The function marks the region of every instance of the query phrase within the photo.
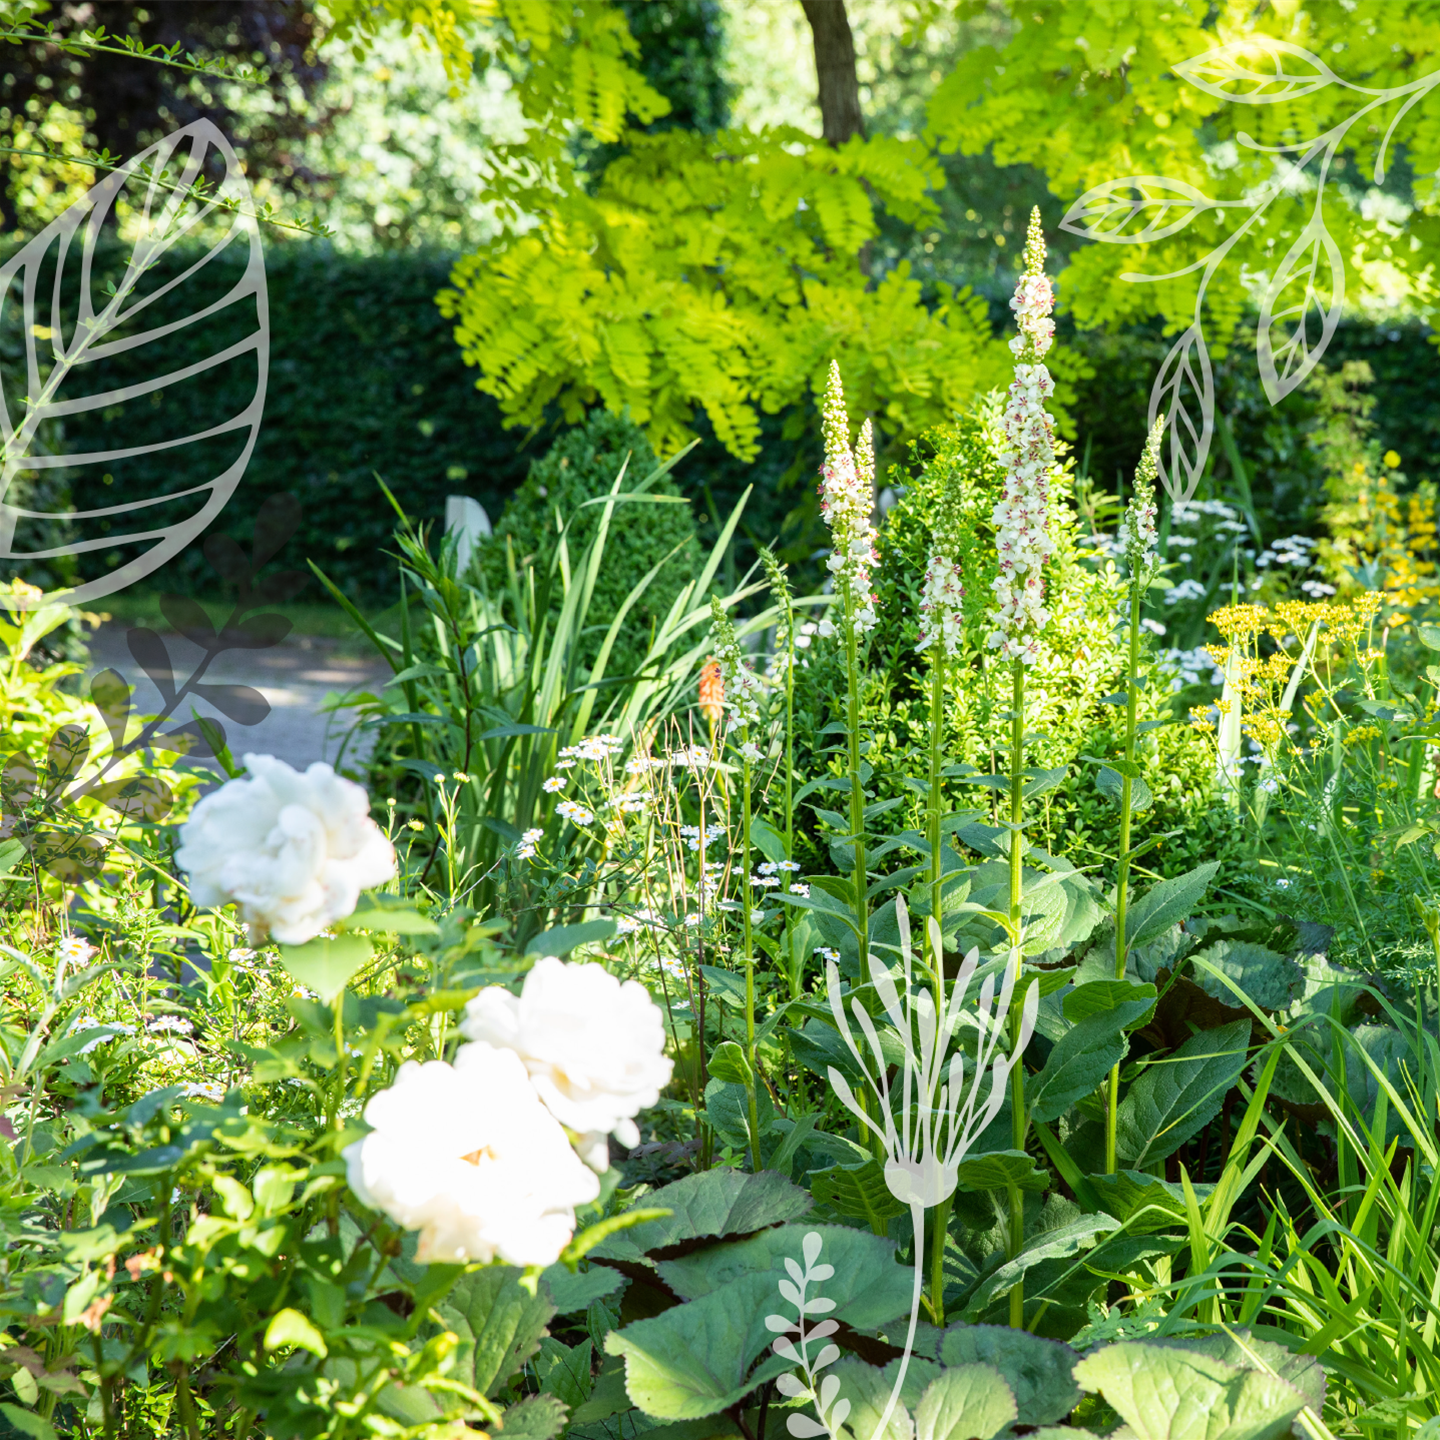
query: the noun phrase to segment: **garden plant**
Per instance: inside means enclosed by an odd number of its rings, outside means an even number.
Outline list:
[[[871,287],[850,273],[877,205],[929,220],[928,142],[873,136],[634,134],[581,185],[582,138],[620,146],[624,114],[661,115],[618,7],[577,6],[567,24],[506,0],[498,45],[529,117],[570,106],[574,146],[541,133],[493,185],[516,206],[550,186],[549,219],[460,262],[441,301],[510,418],[572,420],[472,554],[377,476],[395,523],[367,602],[322,556],[276,568],[300,521],[293,496],[268,500],[242,538],[213,529],[201,547],[227,609],[167,595],[165,622],[202,656],[185,674],[178,640],[137,625],[126,644],[163,701],[151,715],[118,669],[86,667],[99,615],[71,589],[0,583],[0,1436],[209,1440],[638,1440],[1190,1440],[1434,1440],[1440,1425],[1440,652],[1434,494],[1376,434],[1360,368],[1315,374],[1316,533],[1281,533],[1224,415],[1183,496],[1174,469],[1200,432],[1183,406],[1138,418],[1129,470],[1111,495],[1066,438],[1067,357],[1040,209],[1029,211],[1001,336],[972,296],[926,303],[899,268]],[[217,656],[279,644],[304,583],[341,609],[381,677],[330,705],[349,733],[335,760],[293,766],[239,737],[270,705],[252,686],[206,678]],[[814,401],[816,555],[753,529],[750,490],[706,520],[687,499],[698,403],[721,443],[751,453],[768,406]],[[605,267],[617,293],[648,272],[658,301],[629,331],[586,305],[589,339],[541,323],[562,276]],[[710,289],[684,276],[681,170],[724,163],[724,246]],[[30,424],[5,428],[7,473],[64,442],[59,388],[82,352],[36,378]],[[729,143],[797,217],[788,245],[758,256]],[[452,7],[408,14],[458,75],[468,54]],[[152,267],[136,259],[105,313],[121,344]],[[362,56],[386,8],[338,3],[332,21]],[[219,205],[202,183],[153,178],[157,205]],[[197,57],[119,47],[134,58],[240,83]],[[749,330],[743,365],[721,366],[727,306]],[[1051,41],[1023,28],[1012,53],[1048,75]],[[856,311],[823,342],[821,282]],[[527,325],[530,346],[567,351],[545,368],[506,338]],[[1322,76],[1278,71],[1253,83],[1318,87]],[[58,341],[38,320],[4,342]]]

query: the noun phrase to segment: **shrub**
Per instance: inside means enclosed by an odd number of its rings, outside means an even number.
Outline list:
[[[596,409],[583,424],[563,433],[543,458],[534,463],[525,482],[507,504],[490,544],[482,546],[476,561],[491,591],[498,591],[505,582],[507,542],[518,561],[532,554],[547,559],[556,550],[562,519],[570,524],[565,542],[572,567],[598,529],[604,506],[585,503],[608,494],[624,465],[623,493],[633,492],[660,463],[641,428],[628,418]],[[632,675],[642,662],[652,634],[659,627],[692,571],[698,551],[695,523],[688,504],[618,504],[611,514],[605,565],[597,579],[588,620],[590,633],[581,648],[581,664],[593,662],[607,627],[633,590],[657,564],[662,567],[626,620],[607,669],[615,676]],[[649,485],[647,494],[680,498],[681,492],[668,472]],[[557,617],[562,603],[559,585],[552,588],[551,615]]]

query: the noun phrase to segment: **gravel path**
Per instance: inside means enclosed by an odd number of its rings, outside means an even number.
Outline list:
[[[332,696],[377,689],[393,672],[379,659],[356,659],[340,652],[337,640],[299,636],[266,650],[228,652],[217,658],[205,676],[206,682],[247,684],[261,691],[271,708],[266,718],[247,727],[225,717],[206,701],[194,702],[199,712],[223,723],[230,748],[238,763],[246,753],[271,754],[301,769],[317,759],[334,763],[352,720],[322,713],[321,706]],[[132,702],[136,714],[154,714],[161,708],[160,693],[131,654],[126,637],[128,626],[105,624],[90,638],[91,674],[108,667],[116,670],[136,689]],[[189,677],[204,652],[183,637],[169,633],[163,636],[179,682]],[[368,748],[368,737],[357,736],[345,749],[344,768],[352,768]],[[191,718],[190,702],[181,702],[176,724]],[[214,761],[194,761],[207,768],[216,769]]]

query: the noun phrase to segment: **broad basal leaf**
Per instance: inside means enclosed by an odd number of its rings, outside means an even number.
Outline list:
[[[990,1440],[1017,1420],[1017,1400],[1000,1372],[988,1363],[960,1363],[947,1370],[927,1387],[915,1412],[915,1440]]]
[[[863,1221],[878,1233],[884,1233],[888,1221],[895,1216],[904,1213],[905,1207],[888,1188],[882,1166],[873,1159],[861,1166],[837,1166],[813,1175],[811,1191],[817,1204],[826,1206],[842,1215],[853,1217]]]
[[[1157,882],[1136,901],[1127,914],[1126,937],[1128,945],[1142,945],[1157,938],[1176,924],[1188,918],[1203,898],[1219,866],[1219,862],[1207,862],[1178,877]]]
[[[1152,1007],[1150,999],[1124,1000],[1113,1008],[1092,1013],[1071,1027],[1053,1047],[1040,1074],[1034,1080],[1032,1116],[1043,1123],[1056,1119],[1079,1100],[1092,1093],[1124,1057],[1128,1049],[1127,1028],[1144,1019]]]
[[[1233,1008],[1239,1008],[1244,1002],[1221,977],[1227,977],[1256,1005],[1265,1010],[1284,1009],[1300,996],[1306,986],[1304,973],[1293,959],[1252,942],[1221,940],[1192,955],[1191,974],[1196,984],[1215,999]]]
[[[967,1156],[957,1167],[957,1182],[959,1190],[985,1192],[1005,1189],[1012,1185],[1026,1191],[1037,1192],[1046,1189],[1050,1177],[1026,1151],[1005,1150]]]
[[[533,1297],[520,1283],[523,1271],[513,1267],[493,1266],[462,1275],[438,1309],[447,1327],[460,1338],[453,1374],[483,1395],[515,1373],[536,1351],[555,1308],[542,1288]]]
[[[695,1238],[707,1236],[743,1235],[800,1217],[813,1206],[811,1196],[776,1172],[766,1171],[751,1175],[732,1169],[716,1169],[688,1177],[647,1194],[638,1203],[644,1208],[667,1208],[673,1213],[668,1217],[645,1222],[610,1237],[592,1252],[594,1258],[641,1259],[650,1251]]]
[[[1020,1254],[1003,1264],[987,1278],[966,1304],[966,1314],[980,1316],[993,1301],[1009,1292],[1026,1271],[1048,1260],[1065,1258],[1093,1245],[1097,1237],[1119,1228],[1119,1222],[1107,1215],[1085,1215],[1031,1237]]]
[[[1272,1440],[1285,1432],[1304,1405],[1304,1396],[1283,1381],[1253,1370],[1245,1370],[1198,1352],[1136,1342],[1118,1342],[1085,1358],[1075,1367],[1075,1378],[1084,1390],[1100,1393],[1122,1418],[1138,1440]]]
[[[871,1233],[840,1225],[787,1225],[740,1240],[717,1245],[656,1265],[661,1278],[685,1301],[691,1301],[752,1274],[770,1273],[772,1286],[787,1276],[786,1260],[803,1264],[803,1242],[809,1234],[818,1234],[822,1239],[821,1260],[836,1271],[818,1291],[835,1305],[827,1314],[859,1330],[872,1330],[909,1311],[913,1282],[913,1269],[896,1262],[894,1242]]]
[[[1219,1112],[1224,1096],[1245,1068],[1252,1023],[1244,1019],[1216,1029],[1197,1033],[1170,1054],[1149,1063],[1121,1101],[1117,1117],[1117,1154],[1128,1166],[1141,1170],[1172,1153]]]
[[[1015,1399],[1018,1425],[1037,1426],[1057,1423],[1067,1416],[1081,1397],[1073,1378],[1073,1367],[1079,1357],[1069,1346],[1006,1326],[958,1324],[945,1330],[937,1354],[946,1367],[979,1363],[992,1366],[1002,1375]]]
[[[627,1394],[646,1414],[662,1419],[688,1419],[714,1414],[732,1406],[763,1381],[792,1368],[790,1362],[774,1354],[754,1366],[775,1338],[765,1322],[766,1316],[785,1309],[773,1273],[750,1274],[705,1296],[609,1333],[604,1341],[607,1353],[625,1358]]]
[[[1185,1225],[1187,1221],[1187,1208],[1182,1187],[1149,1173],[1121,1168],[1113,1175],[1093,1175],[1089,1177],[1106,1211],[1126,1224],[1127,1233],[1144,1234]],[[1196,1183],[1192,1187],[1202,1207],[1214,1188],[1213,1184]]]

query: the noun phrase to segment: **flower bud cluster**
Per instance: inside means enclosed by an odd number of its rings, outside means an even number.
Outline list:
[[[759,697],[763,683],[746,663],[732,622],[718,599],[712,596],[712,642],[723,685],[723,700],[733,724],[742,728],[757,724],[760,718]]]
[[[1149,434],[1141,460],[1135,474],[1132,496],[1119,528],[1119,540],[1123,546],[1131,576],[1145,583],[1152,577],[1158,566],[1155,483],[1158,473],[1158,458],[1164,423],[1163,414],[1156,419]]]
[[[988,644],[1007,658],[1033,664],[1040,656],[1040,637],[1049,621],[1043,566],[1057,546],[1050,532],[1050,478],[1054,463],[1054,419],[1044,407],[1053,390],[1053,380],[1041,360],[1053,341],[1053,298],[1048,278],[1042,273],[1045,253],[1037,209],[1032,214],[1024,255],[1024,270],[1011,303],[1021,332],[1010,344],[1017,361],[1002,416],[1004,447],[1000,457],[1006,472],[1002,495],[993,512],[1000,572],[992,583],[996,601]]]
[[[853,453],[849,445],[848,422],[839,367],[832,360],[822,422],[826,450],[819,489],[821,515],[831,530],[832,548],[827,564],[857,637],[874,628],[877,622],[870,568],[878,562],[871,516],[874,508],[874,457],[872,425],[866,420]],[[835,624],[827,620],[820,625],[822,635],[834,634]]]

